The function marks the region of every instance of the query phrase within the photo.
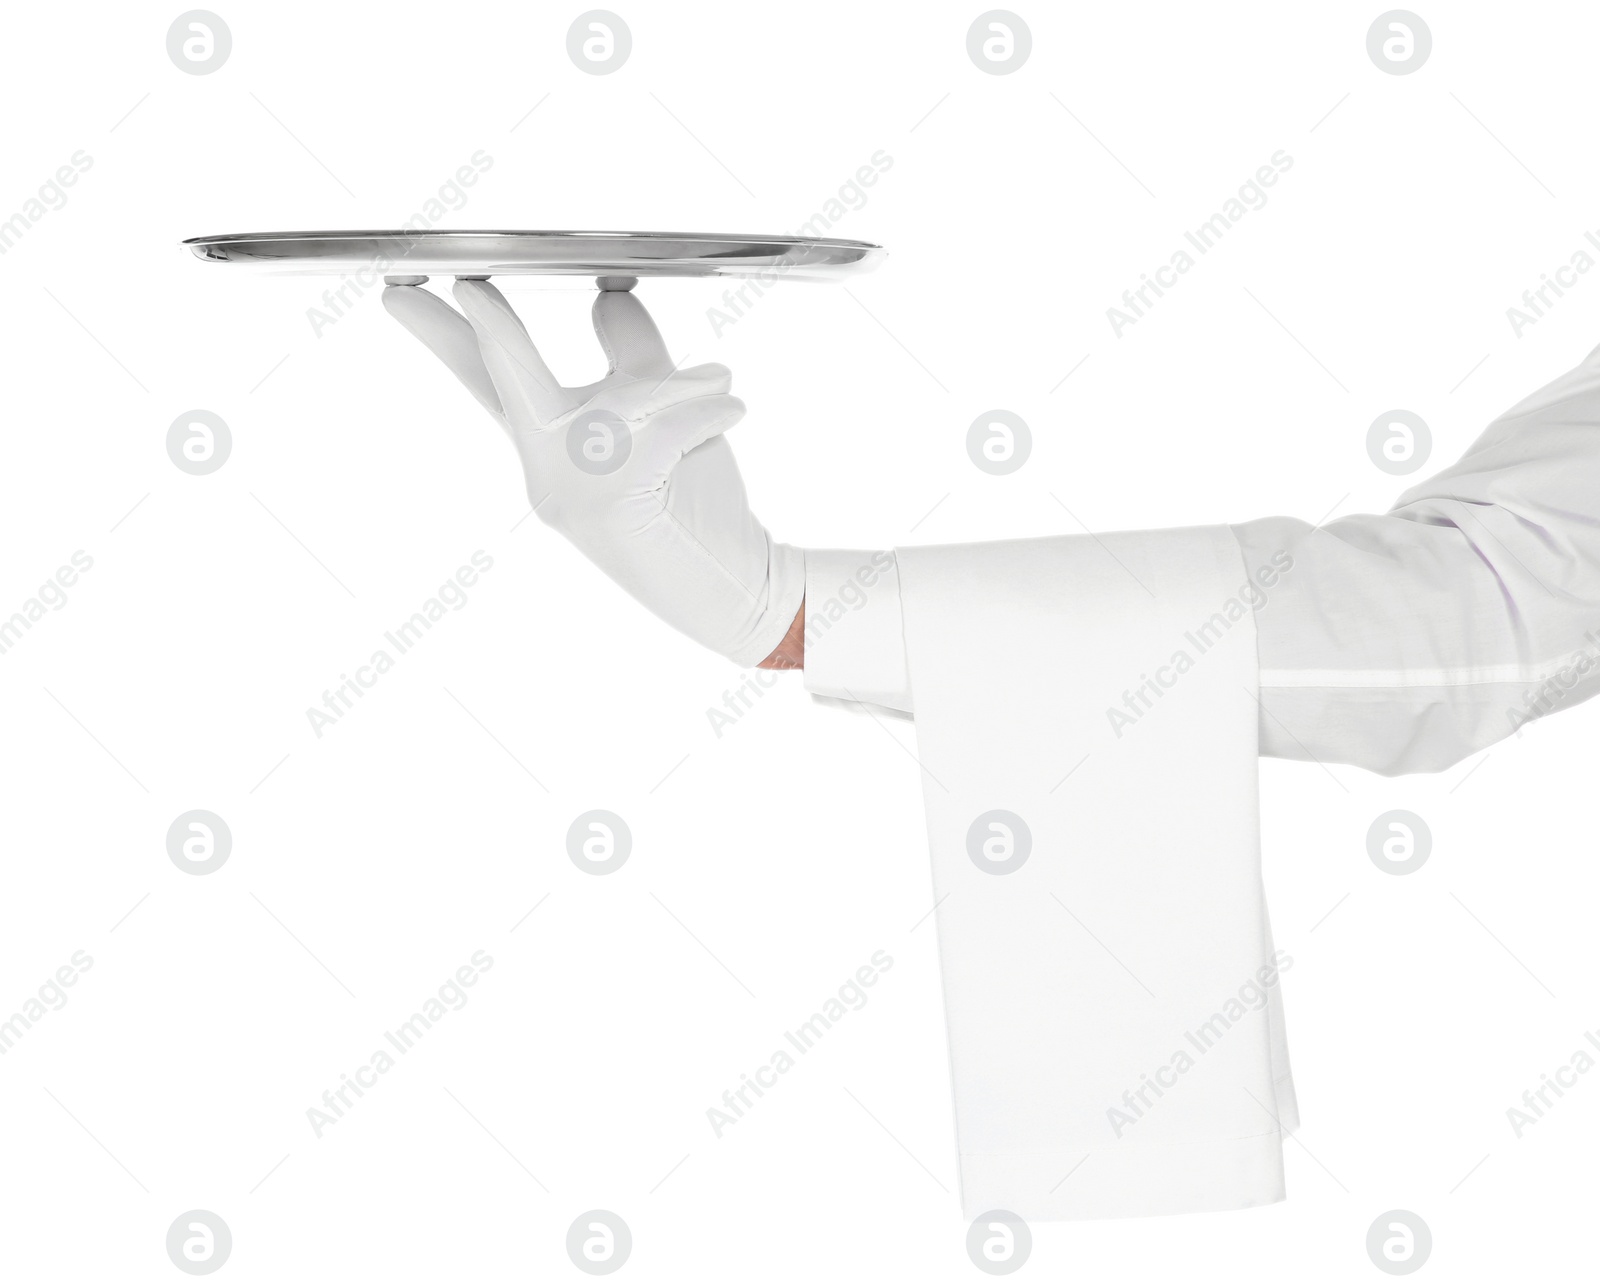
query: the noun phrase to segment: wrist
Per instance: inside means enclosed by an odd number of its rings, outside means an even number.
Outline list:
[[[773,670],[804,669],[804,629],[805,603],[803,597],[800,606],[784,637],[773,651],[758,664],[758,668]]]

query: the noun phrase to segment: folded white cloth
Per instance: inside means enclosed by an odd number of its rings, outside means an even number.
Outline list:
[[[1281,1134],[1297,1127],[1278,983],[1290,960],[1273,949],[1261,882],[1257,790],[1258,661],[1246,573],[1234,534],[1222,527],[897,550],[907,660],[926,804],[957,1126],[963,1207],[969,1218],[999,1207],[1031,1220],[1207,1212],[1282,1200]]]

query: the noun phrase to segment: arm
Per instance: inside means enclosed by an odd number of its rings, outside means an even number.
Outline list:
[[[1317,528],[1293,518],[1266,518],[1234,527],[1249,574],[1271,570],[1257,614],[1261,669],[1261,747],[1263,755],[1350,763],[1388,774],[1439,770],[1515,731],[1530,720],[1584,700],[1600,689],[1600,353],[1599,348],[1579,366],[1496,419],[1459,463],[1407,491],[1388,514],[1349,516]],[[893,642],[901,623],[898,593],[890,584],[821,630],[806,629],[807,687],[813,692],[912,710],[902,654]],[[850,569],[882,556],[807,553],[807,622],[816,626],[818,594]]]
[[[1388,774],[1440,770],[1514,732],[1529,720],[1587,699],[1600,683],[1600,477],[1600,352],[1598,348],[1583,363],[1497,418],[1456,465],[1408,490],[1387,515],[1344,517],[1318,530],[1291,518],[1262,519],[1235,527],[1249,569],[1282,550],[1295,561],[1267,607],[1258,614],[1263,712],[1260,737],[1265,755],[1352,763]]]

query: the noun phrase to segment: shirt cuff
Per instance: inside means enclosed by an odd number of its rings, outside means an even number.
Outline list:
[[[805,550],[806,584],[804,640],[804,683],[807,690],[817,696],[872,703],[905,712],[912,711],[903,634],[902,613],[897,563],[893,551]]]

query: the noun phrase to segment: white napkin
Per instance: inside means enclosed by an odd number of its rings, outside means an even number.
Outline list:
[[[1035,1220],[1185,1213],[1261,1205],[1283,1198],[1281,1136],[1298,1125],[1282,1021],[1279,975],[1293,963],[1273,947],[1261,883],[1257,790],[1257,648],[1245,568],[1231,531],[1218,527],[898,550],[906,645],[930,840],[964,1207],[968,1218],[998,1208]]]

